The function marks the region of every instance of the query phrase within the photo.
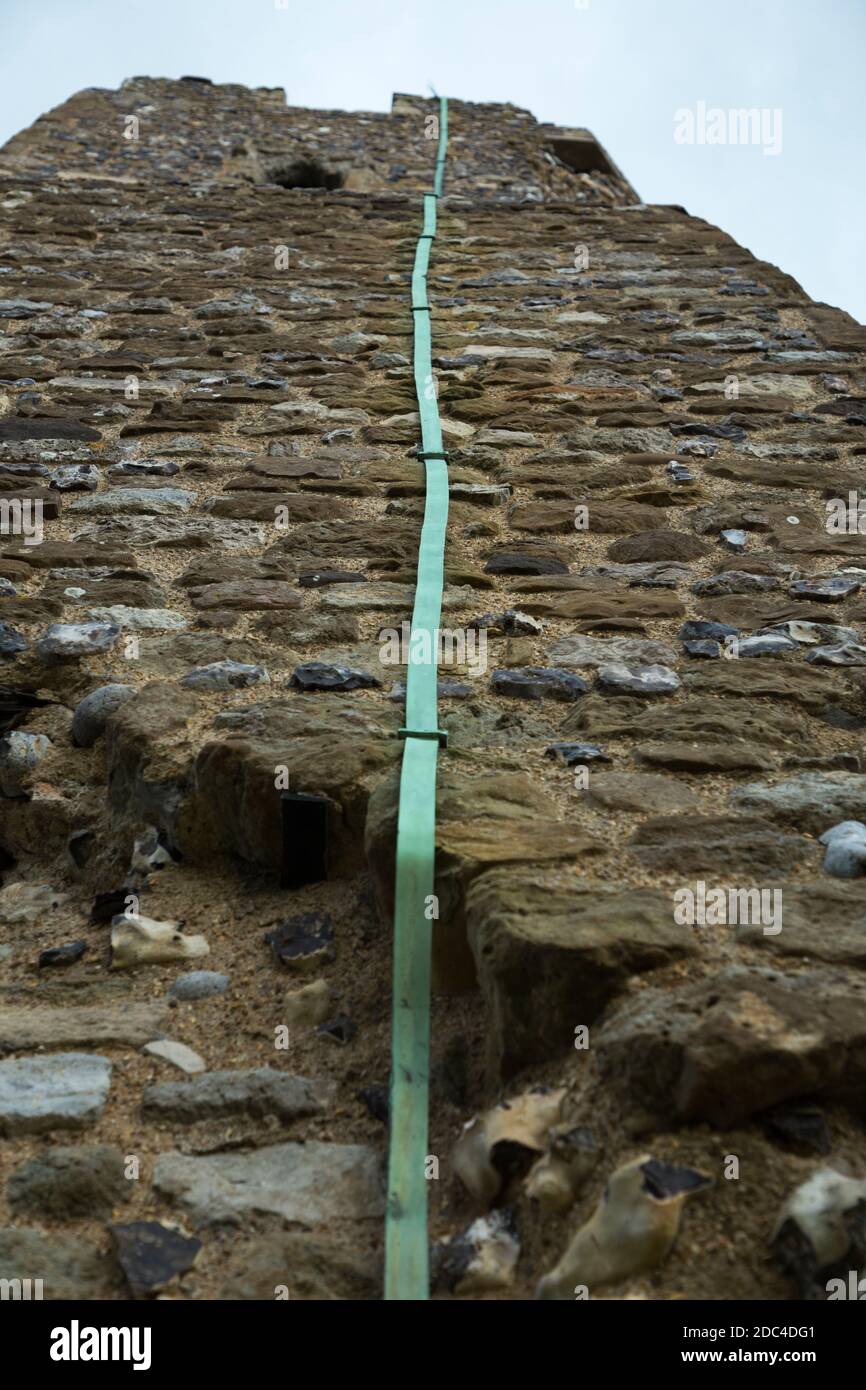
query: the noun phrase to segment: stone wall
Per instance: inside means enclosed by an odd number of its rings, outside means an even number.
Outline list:
[[[0,611],[6,738],[0,749],[3,956],[0,1185],[5,1187],[0,1276],[36,1251],[63,1292],[129,1296],[129,1223],[185,1217],[192,1245],[180,1251],[156,1228],[180,1297],[300,1296],[376,1297],[388,1052],[390,920],[402,670],[382,636],[409,618],[423,494],[411,359],[410,269],[435,153],[434,102],[400,94],[387,115],[289,109],[280,91],[134,78],[117,91],[83,91],[0,151],[0,503]],[[445,188],[429,277],[436,381],[453,483],[443,620],[455,642],[441,668],[441,715],[450,740],[440,765],[431,1150],[442,1166],[430,1200],[433,1239],[450,1239],[493,1198],[502,1212],[495,1276],[471,1274],[473,1238],[438,1250],[436,1292],[526,1298],[592,1209],[608,1176],[637,1153],[694,1166],[716,1185],[688,1206],[679,1240],[659,1271],[616,1267],[611,1297],[789,1297],[799,1286],[766,1262],[767,1214],[826,1154],[842,1169],[862,1164],[864,897],[857,832],[825,863],[824,831],[864,817],[864,535],[828,529],[827,501],[858,490],[863,474],[863,328],[680,207],[644,206],[589,132],[541,126],[519,108],[452,102]],[[328,881],[281,891],[283,788],[327,798]],[[452,1159],[453,1142],[474,1112],[543,1085],[545,1109],[503,1137],[514,1171]],[[765,893],[716,921],[700,907],[714,889]],[[149,926],[116,920],[131,893]],[[310,1166],[319,1177],[319,1208],[303,1209]],[[593,1158],[583,1169],[567,1148],[576,1133]],[[118,1177],[120,1157],[133,1155],[139,1176]]]

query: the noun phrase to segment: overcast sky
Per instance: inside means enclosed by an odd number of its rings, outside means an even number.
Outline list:
[[[863,138],[866,127],[866,0],[475,0],[0,0],[0,142],[85,86],[116,88],[126,76],[202,76],[254,86],[284,86],[291,105],[387,111],[393,91],[426,93],[431,82],[439,93],[473,101],[508,101],[531,110],[541,120],[591,128],[646,202],[676,203],[722,227],[756,255],[782,266],[812,295],[866,320],[866,186]],[[756,143],[733,143],[714,112],[758,107],[767,123]],[[706,143],[722,132],[726,143]]]

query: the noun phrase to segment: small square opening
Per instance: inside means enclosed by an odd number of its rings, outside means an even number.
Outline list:
[[[324,880],[327,876],[328,823],[328,801],[326,797],[297,792],[284,792],[281,797],[282,839],[282,858],[281,887],[296,888]]]

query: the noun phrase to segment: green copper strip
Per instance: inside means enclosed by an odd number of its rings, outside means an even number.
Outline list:
[[[426,1300],[429,1292],[426,1163],[428,1142],[431,922],[429,914],[434,885],[436,779],[439,744],[437,701],[438,635],[444,579],[444,555],[448,508],[448,476],[432,370],[430,315],[426,272],[436,231],[436,198],[441,192],[447,142],[447,98],[440,98],[439,141],[433,193],[424,195],[423,227],[417,241],[411,289],[414,329],[414,374],[421,424],[421,447],[426,477],[426,501],[421,533],[407,675],[406,711],[397,828],[394,934],[389,1168],[385,1242],[385,1300]]]

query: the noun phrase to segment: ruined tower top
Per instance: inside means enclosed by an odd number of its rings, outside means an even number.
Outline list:
[[[366,192],[419,190],[428,187],[435,102],[421,96],[394,94],[390,112],[349,112],[288,106],[283,88],[249,88],[191,77],[174,80],[134,77],[115,89],[88,89],[78,93],[11,140],[0,155],[0,171],[44,180],[54,177],[128,183],[164,179],[198,186],[243,181]],[[455,122],[448,176],[448,194],[507,201],[565,201],[617,205],[637,202],[639,198],[590,131],[538,123],[529,112],[508,104],[451,102]],[[152,138],[140,138],[150,125]]]

